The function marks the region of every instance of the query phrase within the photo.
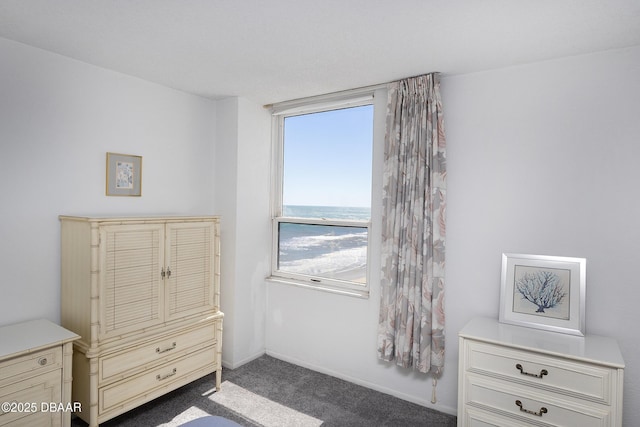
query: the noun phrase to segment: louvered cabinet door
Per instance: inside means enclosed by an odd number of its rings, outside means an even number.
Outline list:
[[[101,227],[100,234],[101,247],[100,254],[100,331],[102,337],[110,337],[152,326],[163,322],[164,296],[161,273],[163,268],[164,248],[164,224],[140,224],[138,225],[109,225]]]
[[[216,275],[218,258],[218,222],[187,222],[185,223],[168,223],[166,229],[167,236],[165,254],[165,266],[166,270],[165,285],[166,309],[167,321],[199,313],[218,310],[218,306],[215,283],[218,279]]]

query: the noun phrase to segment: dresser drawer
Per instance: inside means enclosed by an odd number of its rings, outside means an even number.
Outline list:
[[[62,368],[62,350],[60,346],[31,353],[26,355],[3,361],[0,365],[0,386],[18,381],[20,381],[25,378],[53,370]]]
[[[100,384],[102,384],[128,377],[144,370],[151,366],[181,357],[186,354],[215,344],[215,323],[208,323],[204,326],[153,340],[142,345],[131,348],[103,357],[99,359]]]
[[[61,402],[61,370],[54,370],[35,377],[31,377],[19,382],[0,388],[0,402],[9,402],[9,407],[0,409],[0,426],[8,425],[15,426],[43,426],[47,425],[60,426],[61,422],[61,412],[40,412],[42,402]]]
[[[127,378],[105,387],[99,389],[99,399],[100,405],[99,410],[101,414],[125,405],[129,405],[139,398],[144,399],[148,395],[153,395],[157,389],[172,389],[172,383],[177,383],[200,371],[212,372],[218,364],[216,358],[216,347],[212,346],[149,370],[135,377]]]
[[[531,427],[531,423],[522,420],[522,422],[510,417],[501,415],[496,413],[471,407],[467,407],[463,415],[459,415],[460,424],[469,427]]]
[[[58,427],[62,425],[60,418],[60,416],[53,413],[41,412],[20,414],[20,418],[12,419],[10,423],[5,424],[0,420],[0,426],[7,425],[11,427],[32,427],[36,426],[41,427],[45,426]]]
[[[467,366],[467,371],[481,374],[535,387],[539,389],[552,391],[604,404],[610,404],[612,392],[615,384],[615,371],[610,369],[586,363],[580,363],[564,359],[478,342],[468,341]]]
[[[513,419],[518,422],[554,426],[600,427],[611,425],[611,412],[610,407],[596,404],[548,392],[536,391],[530,388],[514,385],[504,381],[491,380],[481,376],[470,374],[466,378],[466,387],[465,404],[470,408],[478,408],[489,413],[496,414],[507,419]],[[505,423],[505,426],[509,426],[514,423]]]

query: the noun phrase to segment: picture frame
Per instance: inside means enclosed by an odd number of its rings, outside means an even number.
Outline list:
[[[106,161],[106,196],[141,196],[142,158],[140,156],[107,152]]]
[[[585,332],[586,258],[503,253],[502,258],[501,289],[499,322],[580,336],[584,336]]]

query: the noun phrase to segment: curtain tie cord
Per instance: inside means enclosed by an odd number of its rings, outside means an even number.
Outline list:
[[[436,403],[436,393],[437,379],[435,378],[433,378],[432,389],[432,394],[431,403],[434,404]]]

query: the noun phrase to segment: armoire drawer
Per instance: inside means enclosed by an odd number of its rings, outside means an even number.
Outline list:
[[[464,397],[466,405],[511,418],[521,422],[540,423],[551,426],[601,427],[610,424],[610,416],[611,408],[605,405],[600,405],[574,398],[515,385],[504,381],[497,381],[473,374],[468,374],[466,378],[465,388],[467,392]]]
[[[546,355],[506,348],[485,343],[469,341],[468,346],[468,360],[467,371],[515,382],[541,389],[560,393],[604,404],[610,404],[612,390],[615,380],[615,370],[585,363],[581,363]]]
[[[62,348],[59,346],[31,353],[5,361],[0,366],[0,386],[19,381],[23,379],[56,369],[62,369]]]
[[[140,397],[144,399],[148,395],[152,395],[156,389],[171,389],[171,384],[179,382],[197,372],[207,370],[211,373],[218,364],[216,357],[217,355],[215,345],[148,370],[134,377],[124,379],[99,389],[99,399],[100,405],[99,410],[101,414],[129,404]]]
[[[127,348],[121,351],[99,358],[100,383],[105,384],[112,381],[131,376],[156,364],[169,361],[206,347],[216,345],[215,330],[215,323],[207,323],[200,327],[167,336],[165,335],[149,342],[132,348]]]

